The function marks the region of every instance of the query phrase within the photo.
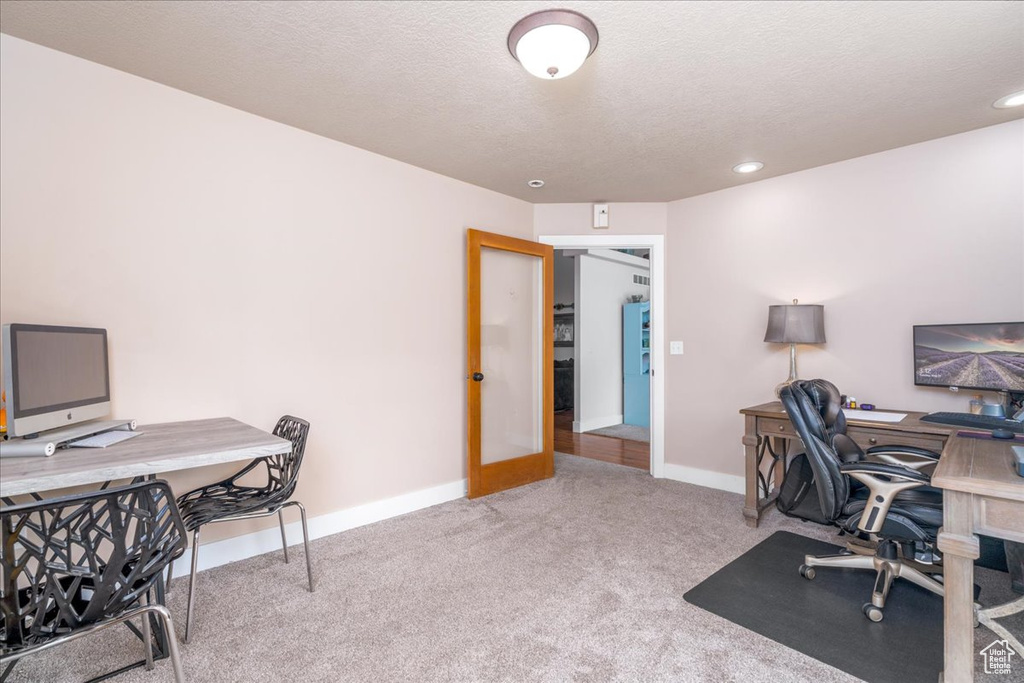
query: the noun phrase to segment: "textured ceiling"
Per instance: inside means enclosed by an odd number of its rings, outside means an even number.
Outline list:
[[[0,3],[0,31],[484,187],[535,202],[672,200],[1018,118],[1024,111],[992,109],[993,100],[1024,87],[1024,3],[1016,2],[372,2],[5,2]],[[564,80],[542,81],[527,74],[508,54],[505,37],[513,24],[530,11],[558,6],[575,8],[592,18],[600,30],[600,46],[578,73]],[[731,173],[732,165],[750,158],[765,162],[765,170],[748,177]],[[538,191],[525,186],[532,177],[548,183]]]

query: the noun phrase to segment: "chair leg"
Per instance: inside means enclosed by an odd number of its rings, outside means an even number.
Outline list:
[[[289,503],[298,507],[300,511],[303,532],[304,548],[306,558],[309,587],[310,592],[314,592],[314,584],[310,550],[306,511],[303,505],[297,501],[292,501]]]
[[[288,552],[288,546],[286,536],[285,524],[283,516],[283,508],[278,510],[279,523],[281,534],[283,551],[284,553],[284,560],[286,564],[289,563]]]
[[[929,576],[913,567],[902,564],[900,568],[899,577],[907,580],[940,596],[944,596],[944,586],[940,583]]]
[[[162,622],[167,638],[169,653],[173,668],[175,683],[184,683],[184,677],[177,640],[170,611],[164,605],[151,605],[152,609],[157,612]],[[148,614],[146,618],[148,621]]]
[[[874,557],[869,555],[847,554],[835,554],[837,555],[819,556],[806,555],[804,561],[805,565],[809,567],[817,566],[832,567],[859,568],[871,569],[874,568]]]
[[[871,603],[876,607],[880,609],[884,608],[886,599],[895,576],[893,565],[888,562],[883,562],[878,565],[875,585],[872,595]]]
[[[196,581],[199,547],[200,528],[197,527],[193,532],[193,537],[190,580],[189,585],[189,591],[186,615],[185,644],[189,642],[190,635],[194,614],[195,583]]]
[[[167,575],[165,583],[165,593],[169,593],[172,577],[173,579],[173,566],[174,562],[173,560],[168,563]]]
[[[152,638],[151,631],[150,616],[148,612],[142,613],[142,629],[145,652],[146,669],[150,670],[154,669],[152,646]],[[144,595],[141,599],[142,604],[148,605],[149,601]]]

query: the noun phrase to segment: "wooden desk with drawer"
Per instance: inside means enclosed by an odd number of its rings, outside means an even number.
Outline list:
[[[745,448],[745,501],[743,513],[748,526],[756,527],[764,510],[774,503],[781,485],[785,458],[788,454],[801,451],[803,447],[780,402],[776,401],[746,408],[739,412],[745,416],[745,431],[742,441]],[[877,445],[903,445],[923,448],[941,453],[950,434],[957,428],[920,421],[925,412],[885,410],[879,412],[899,412],[908,415],[898,423],[892,423],[858,420],[848,420],[847,434],[865,450]]]

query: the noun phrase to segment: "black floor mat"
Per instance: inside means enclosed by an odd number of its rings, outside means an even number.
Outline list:
[[[791,648],[871,683],[935,683],[943,666],[943,599],[902,579],[896,579],[889,593],[882,622],[873,623],[862,613],[862,604],[869,602],[876,574],[872,571],[817,567],[815,580],[808,581],[797,572],[805,554],[820,555],[839,553],[840,547],[780,530],[685,594],[684,600]]]

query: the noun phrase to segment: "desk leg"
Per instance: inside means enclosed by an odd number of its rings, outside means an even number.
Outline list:
[[[979,539],[973,532],[973,507],[971,494],[947,490],[943,492],[944,524],[938,535],[938,547],[943,554],[944,576],[944,670],[942,680],[946,683],[970,683],[973,679],[974,653],[973,641],[974,619],[974,560],[980,556]]]
[[[756,417],[747,415],[745,419],[745,431],[742,441],[745,453],[745,499],[743,513],[747,526],[757,528],[760,514],[759,505],[758,448],[759,442],[756,425]]]

